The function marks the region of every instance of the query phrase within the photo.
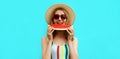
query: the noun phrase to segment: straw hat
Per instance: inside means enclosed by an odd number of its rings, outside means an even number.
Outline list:
[[[67,21],[68,19],[67,23],[68,25],[72,25],[73,24],[75,19],[75,15],[72,9],[68,6],[64,4],[56,4],[52,6],[47,10],[46,15],[46,20],[49,26],[52,19],[52,15],[55,10],[55,9],[60,8],[64,9],[67,13],[68,17],[67,15]]]

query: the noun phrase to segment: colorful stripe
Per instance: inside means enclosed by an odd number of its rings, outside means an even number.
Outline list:
[[[57,48],[57,59],[59,59],[59,45]]]
[[[52,44],[53,46],[53,41]]]
[[[51,47],[52,53],[52,59],[69,59],[69,48],[68,44],[67,44],[60,46],[53,43],[52,44],[52,49]]]
[[[68,56],[67,58],[68,54],[68,49],[66,43],[65,46],[66,52],[65,59],[68,59]]]
[[[62,59],[64,59],[64,46],[60,47],[62,48]]]

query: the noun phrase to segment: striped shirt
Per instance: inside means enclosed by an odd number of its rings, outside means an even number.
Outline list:
[[[51,47],[52,53],[52,59],[69,59],[69,49],[68,44],[66,44],[61,46],[57,45],[52,42],[52,49]]]

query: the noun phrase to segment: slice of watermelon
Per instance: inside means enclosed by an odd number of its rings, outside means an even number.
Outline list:
[[[69,26],[70,28],[70,25],[62,24],[51,24],[50,26],[54,28],[56,30],[66,30]]]

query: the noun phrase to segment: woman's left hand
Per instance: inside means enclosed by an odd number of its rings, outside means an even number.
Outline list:
[[[68,41],[73,41],[74,37],[74,31],[72,27],[70,27],[67,29],[68,35],[69,33],[68,37]]]

